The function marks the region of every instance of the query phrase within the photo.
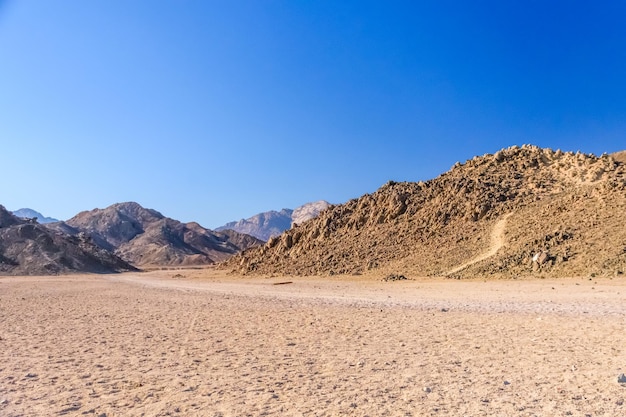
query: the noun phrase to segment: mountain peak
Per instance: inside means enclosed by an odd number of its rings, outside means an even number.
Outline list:
[[[97,244],[106,249],[113,251],[127,261],[136,265],[175,265],[208,264],[223,260],[242,250],[262,242],[248,236],[242,236],[238,233],[227,236],[204,228],[197,223],[183,223],[164,216],[158,211],[145,208],[135,202],[116,203],[106,208],[82,212],[66,222],[76,232],[83,231],[89,234]]]
[[[325,201],[320,201],[308,203],[294,209],[283,208],[280,212],[274,210],[256,214],[250,218],[228,223],[215,229],[219,231],[228,230],[233,230],[253,236],[263,241],[267,241],[271,238],[279,235],[290,228],[295,224],[300,224],[308,220],[317,216],[321,211],[331,205]]]
[[[22,208],[11,212],[16,216],[22,218],[26,218],[30,219],[32,218],[36,218],[38,222],[43,224],[48,223],[58,222],[59,220],[54,218],[46,217],[37,211],[29,208]]]

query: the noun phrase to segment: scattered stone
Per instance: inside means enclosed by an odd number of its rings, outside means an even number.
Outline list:
[[[395,281],[408,280],[410,279],[403,275],[394,274],[390,274],[382,279],[383,281],[388,282]]]
[[[432,391],[433,390],[429,387],[424,387],[423,390],[425,393],[431,393]]]
[[[542,251],[535,254],[532,259],[534,263],[537,263],[538,265],[542,265],[546,263],[549,259],[550,255],[546,252]]]
[[[621,384],[626,384],[626,375],[623,373],[619,375],[617,379],[617,382]]]

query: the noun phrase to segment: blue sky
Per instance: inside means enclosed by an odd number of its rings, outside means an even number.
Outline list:
[[[183,221],[197,221],[209,228],[271,209],[291,208],[321,198],[337,204],[373,191],[388,180],[413,181],[434,178],[459,161],[516,144],[532,143],[540,146],[600,154],[626,149],[626,3],[567,1],[272,1],[115,1],[0,1],[0,203],[11,209],[29,207],[65,220],[80,211],[131,200]]]

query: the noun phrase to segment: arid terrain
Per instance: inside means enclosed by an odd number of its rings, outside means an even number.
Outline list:
[[[336,274],[391,273],[434,276],[448,275],[457,278],[485,277],[512,278],[538,276],[548,278],[591,275],[620,276],[626,272],[626,184],[624,152],[598,156],[523,145],[503,149],[495,153],[475,157],[426,182],[388,182],[375,192],[326,209],[318,217],[291,229],[263,245],[246,251],[229,259],[225,268],[248,274],[310,275],[327,276]]]
[[[460,416],[626,416],[626,385],[618,383],[618,376],[626,371],[626,303],[626,281],[616,277],[492,281],[433,278],[385,282],[373,276],[293,277],[243,277],[212,270],[194,269],[108,275],[79,275],[48,277],[0,277],[0,416],[250,416],[273,415],[298,416]]]

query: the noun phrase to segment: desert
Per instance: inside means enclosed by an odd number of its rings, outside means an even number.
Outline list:
[[[0,1],[0,413],[0,417],[333,416],[626,416],[626,52],[626,2],[308,1]]]
[[[626,385],[617,380],[626,371],[624,281],[613,277],[501,280],[418,277],[386,282],[374,275],[318,277],[271,276],[240,276],[213,269],[178,269],[105,275],[0,277],[0,415],[9,417],[51,415],[134,416],[256,416],[263,415],[318,416],[350,415],[359,416],[488,415],[511,416],[616,416],[625,414]]]

